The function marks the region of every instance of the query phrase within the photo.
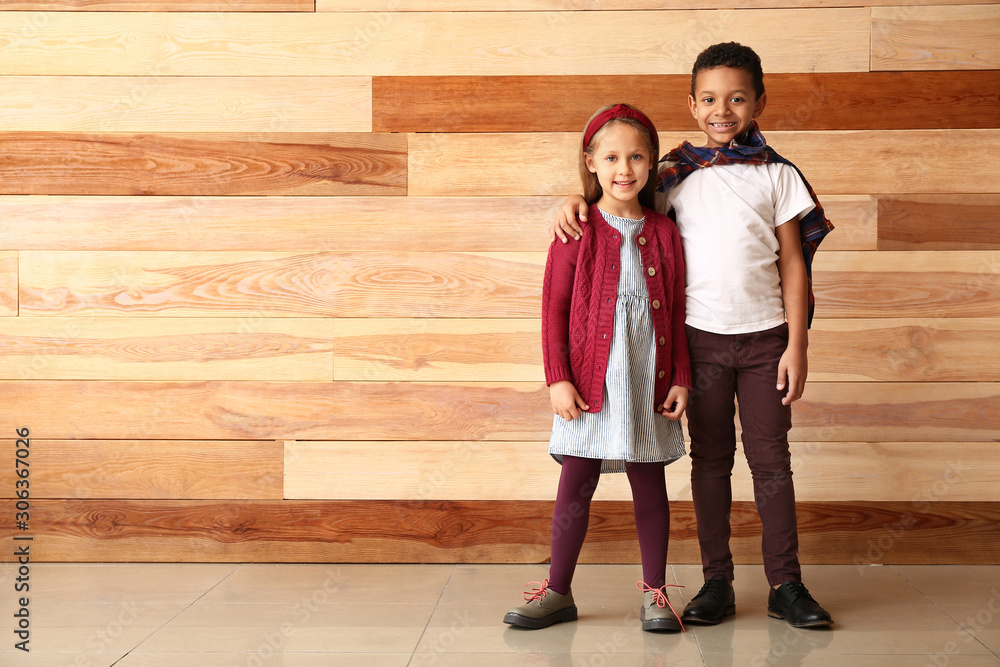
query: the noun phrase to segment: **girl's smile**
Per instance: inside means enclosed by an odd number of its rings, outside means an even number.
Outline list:
[[[653,162],[646,140],[636,129],[625,123],[612,121],[604,127],[591,153],[587,154],[586,161],[587,169],[596,175],[603,192],[597,204],[603,210],[613,215],[636,219],[642,217],[642,209],[637,197],[648,181]]]

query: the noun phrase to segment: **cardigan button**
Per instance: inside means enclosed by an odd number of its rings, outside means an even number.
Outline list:
[[[665,345],[665,341],[666,342],[664,337],[660,337],[658,340],[658,344],[662,346]]]
[[[665,371],[661,370],[660,370],[657,375],[658,378],[662,379],[665,375]]]
[[[650,266],[647,270],[648,275],[653,276],[655,276],[656,272],[655,268],[651,267]]]
[[[654,300],[652,303],[652,307],[655,309],[659,309],[660,307],[660,303],[658,300]]]
[[[641,245],[646,245],[646,239],[644,236],[640,236],[638,239],[638,243]]]

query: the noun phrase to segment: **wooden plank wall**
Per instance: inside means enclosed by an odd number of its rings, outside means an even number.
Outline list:
[[[3,406],[0,536],[25,535],[14,525],[14,429],[30,428],[32,556],[38,561],[172,561],[537,562],[545,559],[558,466],[544,454],[551,418],[540,366],[539,309],[547,223],[562,197],[577,190],[574,148],[586,117],[605,102],[632,101],[653,116],[665,146],[700,137],[685,107],[692,59],[710,43],[737,39],[762,55],[770,100],[761,124],[771,143],[806,172],[838,227],[815,260],[818,316],[812,333],[810,384],[796,409],[793,441],[803,560],[810,563],[1000,563],[1000,184],[991,157],[1000,151],[1000,4],[973,0],[871,0],[862,6],[833,8],[824,0],[768,0],[748,9],[734,0],[514,0],[503,5],[471,0],[5,0],[0,16],[0,396]],[[614,476],[601,483],[584,562],[638,561],[627,482]],[[698,562],[686,459],[666,469],[673,502],[672,562]],[[759,536],[745,464],[735,473],[734,550],[740,562],[759,562]]]

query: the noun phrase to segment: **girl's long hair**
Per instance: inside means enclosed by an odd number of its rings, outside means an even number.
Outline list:
[[[588,205],[593,205],[602,197],[603,191],[596,174],[589,171],[586,162],[587,155],[592,155],[594,149],[604,135],[606,129],[613,123],[622,123],[633,127],[645,141],[652,159],[647,181],[637,197],[639,202],[644,208],[655,209],[656,180],[659,156],[654,147],[654,143],[649,130],[639,121],[629,118],[615,118],[608,122],[595,133],[587,147],[581,148],[579,163],[580,174],[583,187],[584,197]],[[584,133],[596,116],[616,105],[606,105],[595,112],[585,124]],[[638,111],[636,107],[629,105],[625,105]]]

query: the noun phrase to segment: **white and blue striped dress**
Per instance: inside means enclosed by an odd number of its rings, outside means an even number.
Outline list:
[[[619,232],[626,241],[620,248],[621,272],[618,285],[613,334],[603,391],[603,407],[599,413],[583,413],[571,422],[555,414],[549,452],[559,463],[563,455],[604,459],[601,472],[625,472],[625,462],[672,462],[686,454],[680,422],[669,420],[653,411],[656,355],[649,298],[640,253],[634,239],[643,226],[644,219],[635,220],[613,216],[601,211],[606,221]]]

